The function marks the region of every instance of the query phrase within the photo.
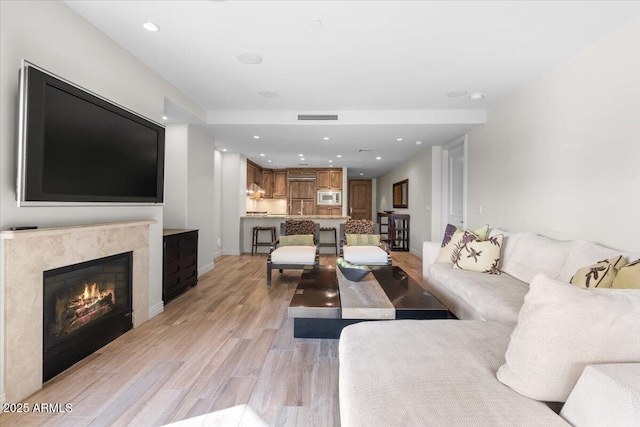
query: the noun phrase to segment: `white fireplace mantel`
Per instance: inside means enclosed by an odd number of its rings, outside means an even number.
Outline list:
[[[154,224],[156,220],[141,220],[111,223],[70,226],[17,231],[1,231],[0,236],[2,243],[2,271],[4,311],[4,390],[7,402],[18,402],[42,388],[43,338],[43,272],[48,270],[131,251],[133,255],[132,287],[133,323],[134,328],[148,320],[149,252],[149,225]]]

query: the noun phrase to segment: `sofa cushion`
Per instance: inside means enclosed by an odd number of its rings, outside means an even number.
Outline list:
[[[499,267],[500,262],[501,248],[503,236],[501,235],[491,237],[485,241],[470,241],[460,248],[454,257],[453,268],[490,274],[500,274]]]
[[[545,401],[564,402],[577,381],[585,366],[592,364],[605,363],[634,362],[640,361],[640,313],[640,291],[624,289],[582,289],[541,274],[535,276],[522,307],[505,356],[506,362],[497,372],[498,379],[519,393],[531,398]]]
[[[386,251],[379,247],[373,246],[351,246],[345,245],[343,248],[343,258],[348,261],[354,264],[377,265],[386,265],[388,261]]]
[[[496,275],[490,275],[456,269],[452,269],[451,265],[440,263],[428,266],[429,281],[434,280],[451,291],[459,298],[473,307],[480,317],[486,320],[516,323],[519,311],[529,289],[529,285],[506,274]]]
[[[621,289],[640,289],[640,259],[639,259],[631,263],[620,268],[612,284],[612,288]]]
[[[573,242],[554,240],[528,232],[519,236],[516,246],[511,254],[509,252],[510,257],[504,256],[504,261],[502,265],[502,271],[526,283],[530,283],[534,276],[539,273],[545,274],[551,277],[557,277],[561,271],[566,260]],[[579,267],[583,267],[589,264],[584,264]]]
[[[270,254],[272,263],[277,264],[296,264],[311,265],[315,263],[316,248],[313,246],[284,246],[276,249]]]
[[[566,260],[557,279],[564,282],[569,282],[578,269],[621,254],[625,257],[627,262],[631,262],[636,259],[640,258],[640,254],[634,254],[611,249],[592,243],[581,240],[576,240],[572,245]]]
[[[583,268],[579,269],[571,279],[570,283],[583,288],[610,288],[615,278],[619,268],[627,264],[626,260],[620,254],[619,256],[602,261]]]
[[[515,393],[496,380],[495,371],[503,363],[511,326],[494,322],[445,320],[397,320],[381,322],[364,322],[346,327],[342,332],[339,344],[339,389],[341,426],[348,427],[439,425],[456,426],[482,425],[487,426],[512,426],[516,425],[545,426],[568,425],[543,403],[537,402]]]
[[[525,233],[517,233],[509,232],[496,228],[492,228],[489,233],[489,237],[494,237],[498,235],[503,235],[503,242],[501,248],[501,260],[500,267],[501,271],[505,271],[504,268],[505,263],[508,263],[513,256],[519,240]]]

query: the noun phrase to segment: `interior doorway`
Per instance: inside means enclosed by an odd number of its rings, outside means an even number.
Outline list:
[[[462,228],[466,228],[467,209],[467,187],[466,183],[467,179],[467,142],[466,135],[465,135],[443,146],[442,153],[442,219],[441,230],[444,231],[448,223]]]
[[[353,179],[348,181],[349,190],[348,197],[348,215],[353,219],[372,219],[372,180]]]

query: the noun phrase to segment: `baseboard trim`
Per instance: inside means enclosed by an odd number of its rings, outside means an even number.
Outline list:
[[[417,250],[413,248],[410,248],[410,253],[414,254],[415,255],[420,258],[422,258],[422,252]]]
[[[236,249],[230,250],[226,250],[226,249],[222,251],[223,253],[223,255],[241,255],[241,254],[240,250]]]
[[[164,304],[161,300],[161,302],[149,308],[148,313],[148,318],[150,319],[158,315],[164,311]]]
[[[4,392],[0,394],[0,404],[8,403],[6,401],[6,395]]]
[[[200,277],[205,274],[214,269],[214,264],[213,262],[199,269],[198,270],[198,277]]]
[[[223,255],[224,254],[222,250],[218,250],[220,251],[216,251],[213,255],[213,259],[215,259]]]

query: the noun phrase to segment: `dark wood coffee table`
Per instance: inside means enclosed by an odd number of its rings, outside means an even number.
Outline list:
[[[304,270],[288,309],[288,316],[294,318],[294,338],[339,338],[342,328],[357,322],[396,319],[449,319],[449,311],[441,303],[400,268],[396,266],[371,266],[373,277],[364,278],[370,282],[377,282],[388,299],[389,309],[380,308],[380,318],[372,318],[370,313],[375,313],[377,309],[370,310],[366,305],[357,307],[342,307],[336,267],[323,265],[317,268],[309,268]],[[351,292],[359,285],[351,283],[344,282],[345,286],[343,293]],[[363,313],[359,319],[357,313]]]

